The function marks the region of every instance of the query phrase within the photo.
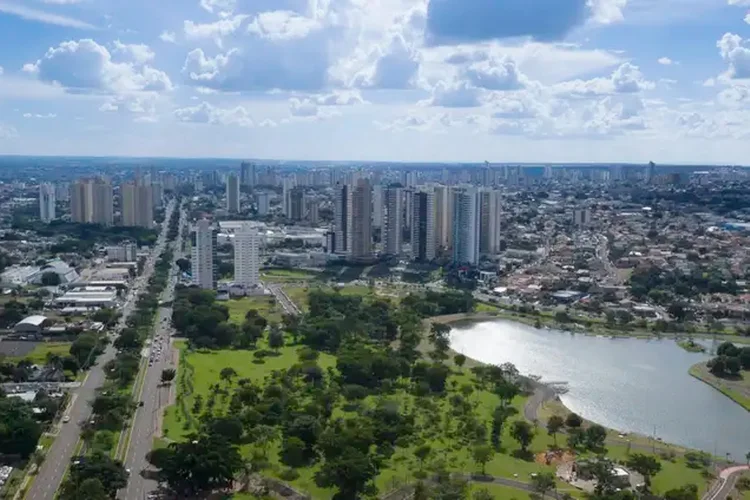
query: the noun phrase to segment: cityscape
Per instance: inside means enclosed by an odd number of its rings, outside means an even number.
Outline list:
[[[750,500],[750,0],[0,0],[0,500]]]
[[[745,491],[748,421],[748,293],[750,173],[742,167],[610,164],[327,165],[223,160],[221,167],[198,161],[64,159],[66,170],[47,170],[34,158],[6,158],[0,164],[2,327],[0,346],[4,421],[15,422],[1,429],[5,498],[202,498],[218,492],[243,499],[277,495],[305,498],[413,497],[500,498],[551,493],[568,497],[627,498],[638,493],[660,498],[730,498]],[[373,426],[370,436],[356,437],[362,426]]]

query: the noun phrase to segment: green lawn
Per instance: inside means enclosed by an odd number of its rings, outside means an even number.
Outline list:
[[[33,363],[42,365],[46,363],[47,355],[50,353],[56,354],[62,357],[67,356],[69,353],[71,342],[44,342],[35,346],[34,350],[33,350],[24,356],[16,357],[9,357],[5,359],[10,362],[17,362],[23,360],[29,360]]]
[[[299,281],[309,281],[321,278],[321,273],[298,269],[266,269],[261,271],[261,278],[263,281],[274,282]]]
[[[318,289],[326,291],[330,291],[334,288],[328,286],[312,285],[307,287],[293,286],[285,286],[284,290],[292,301],[301,309],[304,311],[308,309],[308,291]],[[364,297],[373,296],[379,296],[388,297],[390,294],[386,291],[373,291],[370,287],[361,285],[348,285],[338,289],[341,294],[347,296],[360,296]]]
[[[477,491],[486,490],[496,499],[501,500],[528,500],[532,498],[529,492],[497,484],[476,482],[470,483],[470,499]],[[567,489],[565,484],[558,481],[558,492],[563,493],[567,493],[576,498],[584,498],[583,492],[574,488],[568,486]],[[554,498],[553,493],[548,493],[546,498]]]
[[[280,323],[282,318],[283,308],[281,305],[276,303],[276,299],[272,296],[259,296],[255,297],[245,297],[238,299],[231,299],[221,304],[228,306],[230,317],[230,321],[240,326],[245,320],[245,316],[248,311],[252,309],[257,310],[260,315],[264,317],[270,322]]]
[[[184,397],[185,408],[190,412],[196,395],[201,395],[205,401],[208,397],[210,392],[210,386],[219,382],[219,374],[224,367],[232,367],[238,374],[236,379],[248,378],[254,381],[262,381],[271,371],[285,369],[290,367],[297,362],[297,346],[290,346],[279,349],[280,356],[265,358],[265,364],[255,364],[252,351],[241,350],[199,351],[188,351],[186,341],[177,341],[174,346],[185,352],[184,358],[193,370],[192,383],[193,388],[191,394]],[[164,419],[164,436],[173,440],[179,440],[194,429],[185,427],[185,422],[178,404],[167,408]],[[321,353],[319,364],[324,369],[335,364],[334,357]],[[178,386],[178,393],[183,390],[180,381],[181,373],[179,373],[175,382]],[[181,357],[179,368],[180,372],[186,369]],[[266,348],[266,344],[262,343],[259,347]]]

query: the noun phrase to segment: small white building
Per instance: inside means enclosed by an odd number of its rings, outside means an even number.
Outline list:
[[[41,334],[49,322],[48,318],[42,315],[33,315],[25,318],[14,325],[14,332],[19,333]]]

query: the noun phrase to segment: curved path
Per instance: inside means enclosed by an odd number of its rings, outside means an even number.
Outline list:
[[[716,482],[703,497],[703,500],[725,500],[734,488],[737,480],[742,472],[750,471],[750,466],[746,465],[739,465],[725,468],[719,474],[719,476]]]

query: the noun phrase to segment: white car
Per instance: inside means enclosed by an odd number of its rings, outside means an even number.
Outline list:
[[[64,416],[62,420],[64,424],[65,423],[68,423],[70,420],[70,416],[66,415],[67,416]]]

